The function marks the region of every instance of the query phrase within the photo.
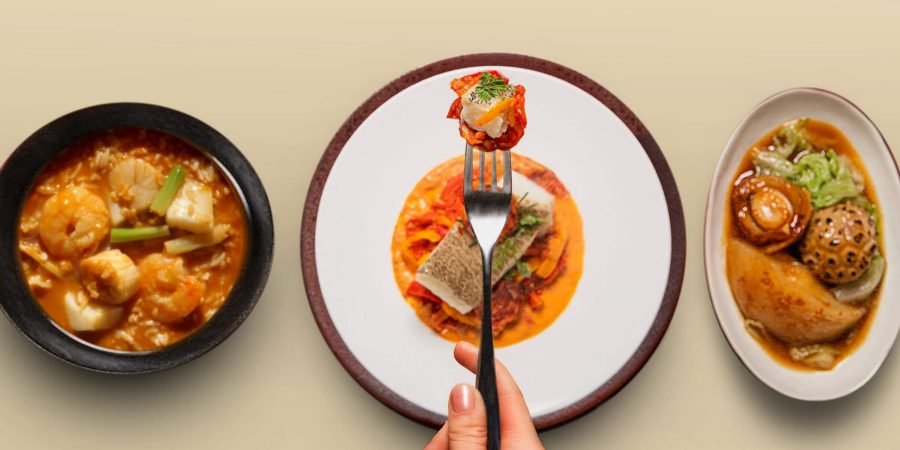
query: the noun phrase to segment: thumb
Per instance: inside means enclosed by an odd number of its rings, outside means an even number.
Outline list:
[[[458,384],[451,390],[448,412],[448,433],[450,450],[482,450],[486,448],[487,436],[486,413],[485,407],[482,397],[475,387],[469,384]]]

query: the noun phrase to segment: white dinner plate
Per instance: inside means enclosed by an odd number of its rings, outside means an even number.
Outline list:
[[[415,421],[437,427],[445,420],[448,390],[458,382],[474,382],[474,377],[454,362],[451,343],[439,337],[419,320],[397,287],[392,270],[390,246],[394,226],[404,201],[419,179],[433,167],[464,152],[456,121],[445,118],[455,94],[448,88],[451,79],[483,69],[496,69],[526,88],[528,129],[514,151],[533,159],[554,171],[570,191],[583,216],[585,248],[583,275],[567,308],[551,326],[533,338],[497,350],[496,356],[509,367],[521,387],[540,430],[580,417],[620,390],[644,364],[661,341],[675,308],[683,277],[685,247],[684,222],[676,185],[660,149],[644,126],[626,106],[598,84],[572,70],[544,60],[511,54],[478,54],[448,59],[414,70],[384,87],[356,110],[337,133],[322,158],[311,183],[304,212],[301,249],[304,279],[311,308],[326,341],[348,372],[377,399]]]
[[[878,370],[893,345],[900,327],[900,305],[892,296],[900,282],[900,272],[894,270],[900,250],[896,228],[900,221],[900,210],[887,206],[900,204],[900,178],[896,164],[885,140],[875,125],[858,107],[839,95],[821,89],[799,88],[777,93],[756,106],[737,128],[725,147],[711,185],[706,212],[704,241],[706,273],[712,304],[721,328],[733,350],[748,369],[765,384],[784,395],[802,400],[817,401],[834,399],[850,394],[865,384]],[[748,148],[780,124],[804,116],[828,122],[840,129],[851,142],[866,168],[878,199],[882,221],[883,247],[888,266],[883,282],[881,297],[868,331],[862,343],[833,369],[826,371],[802,371],[787,367],[774,360],[744,328],[743,318],[733,298],[725,273],[724,222],[726,212],[724,207],[734,175]]]

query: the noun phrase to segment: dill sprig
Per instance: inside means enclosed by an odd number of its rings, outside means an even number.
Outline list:
[[[473,93],[481,100],[486,102],[492,100],[490,99],[503,96],[513,92],[514,88],[507,83],[503,78],[494,75],[488,72],[485,72],[481,74],[478,84],[474,88]]]

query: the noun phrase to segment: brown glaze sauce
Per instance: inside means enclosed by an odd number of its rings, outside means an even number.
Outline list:
[[[837,127],[824,121],[809,119],[804,126],[805,135],[815,148],[832,149],[838,154],[848,157],[865,178],[865,189],[863,193],[873,204],[880,206],[873,186],[864,164],[851,142]],[[870,327],[881,293],[881,284],[864,304],[867,309],[865,316],[845,334],[834,341],[821,343],[833,346],[839,353],[835,358],[835,366],[843,359],[853,352],[863,341]],[[814,371],[818,370],[793,359],[790,354],[791,346],[776,337],[765,334],[753,335],[770,356],[781,364],[796,370],[807,371]],[[754,148],[764,149],[773,143],[773,138],[782,127],[778,126],[753,144],[747,151],[733,178],[732,189],[744,178],[755,173],[752,157]],[[726,246],[728,237],[743,238],[743,234],[734,221],[731,205],[731,192],[728,194],[725,207],[725,231],[723,241]],[[882,226],[879,220],[878,229],[878,245],[883,255]],[[790,253],[796,244],[783,251]]]

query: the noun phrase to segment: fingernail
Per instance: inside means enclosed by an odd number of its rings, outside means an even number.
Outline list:
[[[469,350],[477,350],[477,347],[473,344],[466,341],[459,341],[458,345],[459,345],[468,349]]]
[[[473,409],[475,402],[474,388],[470,385],[464,384],[459,384],[452,389],[450,401],[452,409],[457,413],[464,413]]]

